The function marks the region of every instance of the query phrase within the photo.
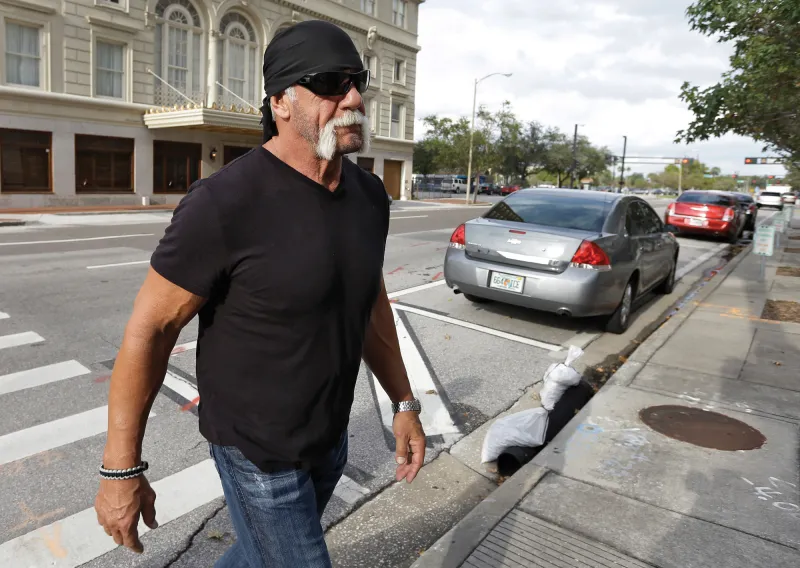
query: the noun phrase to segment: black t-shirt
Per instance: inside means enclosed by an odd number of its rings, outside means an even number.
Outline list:
[[[262,147],[257,147],[210,177],[196,182],[174,211],[173,218],[150,261],[154,270],[181,288],[208,299],[200,312],[197,355],[200,431],[211,443],[238,447],[245,456],[265,471],[289,466],[310,467],[337,443],[348,424],[362,352],[364,335],[379,290],[389,221],[389,200],[381,180],[344,158],[341,183],[333,192],[296,171]]]

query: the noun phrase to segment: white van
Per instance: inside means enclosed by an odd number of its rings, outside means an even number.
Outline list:
[[[782,210],[784,206],[784,195],[791,192],[791,186],[771,186],[763,190],[760,191],[757,197],[757,205],[759,208],[766,207],[776,208]]]

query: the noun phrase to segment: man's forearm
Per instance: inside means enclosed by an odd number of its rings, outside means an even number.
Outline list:
[[[108,434],[103,459],[104,466],[113,469],[122,469],[132,467],[141,461],[142,443],[150,410],[164,378],[170,354],[178,337],[173,334],[155,331],[132,330],[128,329],[126,333],[113,370],[110,384],[109,399]]]
[[[394,321],[394,316],[383,283],[381,284],[381,291],[374,307],[369,325],[366,333],[363,354],[363,359],[393,402],[398,402],[413,399],[413,394],[402,358]]]

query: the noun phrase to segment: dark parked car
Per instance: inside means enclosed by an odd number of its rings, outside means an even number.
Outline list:
[[[745,214],[745,220],[744,231],[755,231],[757,220],[758,208],[755,199],[751,195],[743,193],[733,193],[734,197],[738,200]]]
[[[676,227],[680,233],[725,237],[729,242],[734,243],[739,239],[744,229],[746,216],[739,203],[732,193],[719,191],[686,191],[668,206],[665,217],[665,222]]]

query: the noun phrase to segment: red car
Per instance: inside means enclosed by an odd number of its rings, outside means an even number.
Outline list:
[[[509,195],[521,189],[521,187],[519,186],[505,186],[501,188],[501,195]]]
[[[676,227],[681,234],[692,234],[725,237],[729,242],[734,243],[738,240],[744,229],[745,221],[745,216],[742,208],[738,201],[731,193],[718,191],[687,191],[679,196],[677,200],[668,206],[665,217],[665,223]]]

